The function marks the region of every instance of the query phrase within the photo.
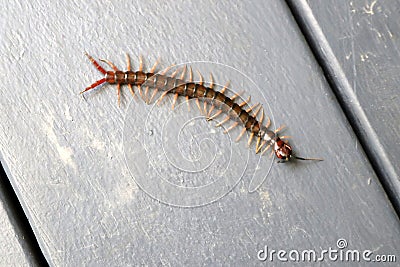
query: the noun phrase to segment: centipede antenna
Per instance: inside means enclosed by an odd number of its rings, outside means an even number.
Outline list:
[[[97,87],[98,86],[106,82],[106,79],[104,78],[101,79],[95,82],[84,90],[79,93],[82,94],[85,92]]]
[[[298,160],[302,160],[306,161],[304,160],[317,161],[323,161],[323,159],[319,158],[305,158],[296,156],[292,156],[296,159]]]

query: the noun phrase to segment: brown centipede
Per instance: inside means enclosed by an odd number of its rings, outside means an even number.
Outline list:
[[[245,108],[248,104],[250,98],[240,103],[235,102],[239,95],[238,93],[230,97],[226,94],[228,83],[220,91],[216,91],[211,76],[211,83],[207,86],[204,85],[203,78],[199,72],[200,82],[193,82],[193,76],[192,69],[189,70],[189,82],[184,81],[186,71],[186,67],[184,67],[180,77],[176,79],[179,69],[169,76],[166,74],[169,68],[166,69],[160,73],[154,73],[158,63],[158,60],[147,73],[143,69],[143,61],[141,56],[139,59],[139,67],[137,71],[132,71],[129,54],[126,55],[127,65],[127,71],[120,71],[112,62],[104,59],[99,59],[111,67],[112,71],[107,71],[89,54],[85,53],[96,69],[102,73],[104,77],[96,81],[80,93],[86,92],[106,83],[117,85],[118,104],[120,103],[121,85],[127,85],[132,95],[136,95],[133,87],[137,87],[140,94],[142,97],[142,87],[146,87],[146,94],[150,87],[153,91],[150,99],[145,102],[150,102],[159,90],[162,94],[158,101],[160,101],[168,94],[174,94],[172,109],[180,95],[188,99],[192,98],[196,99],[197,105],[202,113],[199,101],[200,99],[204,101],[204,110],[208,120],[213,120],[223,113],[228,115],[220,122],[215,126],[220,126],[233,118],[235,121],[231,126],[225,130],[225,134],[240,124],[242,124],[243,128],[236,141],[240,140],[247,130],[250,134],[247,144],[250,146],[255,136],[257,139],[255,152],[263,154],[271,147],[271,154],[274,154],[282,163],[293,159],[322,161],[322,159],[316,158],[305,158],[297,156],[293,153],[292,148],[287,140],[288,136],[279,136],[279,132],[284,128],[284,125],[273,131],[269,129],[272,121],[268,118],[265,126],[263,123],[265,117],[262,106],[258,104]],[[207,112],[206,107],[207,102],[211,104],[211,108]],[[216,107],[219,110],[214,114],[211,113]]]

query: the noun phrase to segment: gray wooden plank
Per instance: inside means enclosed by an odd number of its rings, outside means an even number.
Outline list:
[[[398,158],[400,154],[400,112],[398,83],[399,79],[397,74],[400,68],[399,39],[397,35],[400,29],[400,24],[398,20],[400,5],[399,1],[331,1],[327,3],[323,1],[313,0],[308,2],[311,9],[348,81],[350,88],[356,96],[359,104],[366,116],[368,126],[375,133],[368,137],[367,144],[372,146],[379,141],[378,149],[373,149],[368,152],[372,158],[376,158],[377,171],[384,179],[383,183],[387,183],[387,190],[394,200],[396,207],[400,207],[399,195],[400,191],[400,183],[399,179],[400,165]]]
[[[4,58],[1,62],[1,83],[0,147],[22,204],[31,222],[44,254],[51,265],[104,265],[115,266],[144,264],[153,265],[258,264],[257,252],[267,246],[271,249],[314,249],[335,248],[338,238],[346,238],[350,249],[372,249],[375,254],[394,254],[398,245],[399,221],[372,169],[359,147],[355,137],[286,5],[280,1],[232,1],[228,3],[175,1],[170,3],[137,2],[134,6],[130,1],[95,3],[88,1],[55,3],[36,0],[8,5],[0,4],[5,16],[0,19],[3,27],[0,49]],[[160,131],[164,140],[176,138],[176,128],[162,121],[171,109],[165,104],[154,111],[140,100],[130,102],[129,92],[125,89],[121,108],[116,105],[115,87],[107,86],[83,98],[77,94],[95,79],[101,77],[82,55],[83,51],[112,60],[119,66],[125,66],[124,52],[145,55],[148,63],[161,56],[164,65],[205,60],[224,63],[241,71],[254,81],[255,86],[236,71],[227,67],[220,73],[218,64],[205,64],[217,71],[215,79],[222,85],[229,78],[238,91],[245,86],[246,92],[270,107],[276,126],[285,122],[289,127],[286,133],[294,136],[292,142],[300,155],[323,156],[326,160],[320,163],[274,164],[267,179],[255,193],[248,193],[251,176],[247,170],[238,185],[214,203],[196,208],[179,208],[159,202],[187,203],[188,186],[210,184],[217,186],[220,166],[212,166],[203,171],[199,169],[190,175],[168,161],[154,160],[152,167],[148,172],[146,158],[180,153],[194,155],[188,138],[173,146],[166,142],[142,144],[134,140],[157,140]],[[196,121],[191,132],[198,139],[200,134],[213,137],[214,143],[202,142],[201,149],[205,154],[217,147],[216,157],[224,159],[231,155],[229,169],[221,176],[235,179],[242,176],[237,170],[247,152],[243,141],[235,148],[211,123],[206,124]],[[160,201],[154,200],[134,180],[143,182],[146,174],[148,181],[160,181],[163,175],[185,192],[176,195],[162,187],[158,188]],[[267,173],[270,161],[264,156],[260,171]],[[244,165],[252,171],[256,158],[250,150],[250,162]],[[202,196],[188,200],[195,205]],[[219,193],[212,191],[209,201]],[[326,265],[335,265],[333,261],[326,260]],[[145,127],[140,123],[148,123],[151,131]],[[153,116],[146,120],[146,113]],[[209,163],[206,158],[200,163]]]

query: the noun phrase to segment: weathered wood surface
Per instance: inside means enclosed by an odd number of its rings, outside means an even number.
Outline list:
[[[400,5],[399,1],[330,1],[328,5],[323,1],[310,1],[310,6],[304,1],[292,2],[300,8],[300,16],[307,20],[305,28],[310,30],[309,37],[315,41],[316,51],[320,50],[321,61],[330,65],[327,69],[331,69],[328,75],[332,77],[333,87],[338,95],[342,95],[342,106],[346,112],[367,154],[396,209],[400,212],[400,163],[398,159],[400,152],[400,112],[398,83],[399,79],[397,74],[400,68],[399,39],[400,24],[398,20]],[[305,15],[308,8],[313,15]],[[317,33],[316,28],[321,29],[321,34]],[[326,35],[327,44],[323,43]],[[328,54],[331,49],[333,56]]]
[[[51,265],[108,265],[113,266],[147,264],[185,265],[206,264],[254,265],[258,263],[257,252],[266,245],[271,249],[320,249],[336,248],[336,240],[346,238],[350,249],[371,249],[377,254],[394,254],[400,244],[398,219],[334,96],[287,6],[282,1],[273,1],[216,3],[211,1],[158,3],[143,1],[133,4],[129,1],[94,3],[88,1],[55,3],[36,0],[0,6],[6,11],[1,19],[2,30],[1,47],[1,74],[0,150],[9,169],[8,175],[30,221],[46,258]],[[143,54],[151,64],[159,55],[166,64],[204,60],[227,64],[249,76],[262,91],[258,92],[256,88],[245,88],[248,95],[265,95],[277,125],[284,123],[289,126],[286,133],[295,137],[291,141],[302,155],[321,156],[326,160],[320,163],[274,164],[267,179],[255,193],[248,193],[249,180],[246,175],[232,191],[214,203],[198,208],[179,208],[160,203],[141,190],[135,182],[148,172],[132,173],[132,165],[139,169],[147,167],[139,156],[134,164],[125,153],[137,153],[142,150],[126,146],[124,131],[133,127],[138,132],[131,132],[133,139],[145,133],[141,126],[134,127],[141,119],[132,115],[145,115],[149,108],[141,101],[133,101],[134,106],[128,106],[131,97],[125,87],[121,108],[116,105],[116,89],[109,85],[83,99],[77,93],[100,76],[83,55],[83,51],[112,60],[119,66],[125,66],[124,51],[133,55]],[[158,121],[169,109],[165,104],[149,122],[157,132]],[[215,79],[222,85],[230,77],[236,89],[245,82],[219,73]],[[172,174],[177,168],[159,160],[153,168]],[[195,173],[195,182],[210,181],[211,174],[206,171]],[[214,126],[194,125],[195,132],[208,134]],[[239,165],[242,158],[233,154],[230,164]],[[221,142],[222,130],[215,129],[218,148]],[[191,150],[188,141],[182,141],[177,147]],[[172,126],[161,131],[169,139],[168,132],[176,133]],[[224,156],[237,148],[229,148],[221,151]],[[159,175],[150,173],[148,180],[157,180]],[[148,151],[166,145],[154,143]],[[247,152],[243,141],[239,151]],[[161,149],[160,154],[172,152]]]

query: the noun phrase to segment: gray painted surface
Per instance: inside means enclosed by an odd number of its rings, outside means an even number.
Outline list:
[[[309,4],[315,16],[350,83],[372,127],[383,146],[387,155],[397,174],[393,179],[399,179],[400,169],[400,162],[398,158],[400,154],[400,111],[399,88],[400,54],[399,50],[400,44],[399,36],[400,24],[398,18],[400,10],[400,2],[387,0],[377,0],[366,1],[362,0],[350,1],[327,1],[311,0]]]
[[[47,260],[53,265],[134,265],[139,263],[172,265],[209,264],[254,265],[258,263],[257,252],[266,245],[271,249],[314,249],[318,251],[336,246],[338,238],[346,238],[350,249],[371,249],[377,254],[395,254],[400,244],[398,219],[384,193],[310,51],[296,25],[286,5],[279,1],[269,1],[250,4],[242,1],[225,4],[211,2],[191,3],[177,1],[167,4],[140,2],[133,5],[127,0],[118,3],[65,2],[56,4],[42,1],[30,1],[1,7],[7,11],[0,21],[2,29],[0,49],[4,57],[1,63],[1,83],[0,148],[9,168],[9,175],[27,214]],[[129,52],[133,56],[143,54],[148,62],[153,62],[159,55],[166,64],[203,60],[225,63],[247,74],[262,91],[268,101],[277,125],[284,123],[289,126],[285,133],[294,136],[292,142],[300,155],[321,156],[326,160],[320,163],[274,164],[267,179],[255,193],[248,193],[249,181],[246,175],[232,191],[214,203],[199,208],[179,208],[160,203],[147,195],[135,182],[138,174],[130,173],[132,162],[126,162],[127,153],[137,153],[132,147],[124,147],[124,129],[138,118],[124,115],[148,106],[141,101],[133,101],[134,106],[128,104],[131,98],[126,87],[121,108],[116,105],[115,87],[107,86],[83,99],[77,93],[100,76],[82,55],[83,51],[112,60],[119,66],[124,66],[123,52]],[[221,74],[215,79],[222,85],[228,77],[234,80],[234,88],[245,82]],[[198,170],[195,181],[209,181],[210,174]],[[154,166],[168,172],[177,168],[160,161]],[[195,132],[208,132],[212,129],[196,123]],[[260,95],[256,88],[245,88],[248,95]],[[218,136],[219,128],[214,136],[216,145],[225,144]],[[222,146],[222,156],[236,150]],[[151,123],[156,131],[161,123],[156,118]],[[167,105],[160,108],[160,115],[169,111]],[[139,124],[134,138],[143,133]],[[233,165],[241,160],[232,155]],[[145,167],[139,157],[136,166]],[[175,132],[167,127],[162,133]],[[241,151],[247,152],[243,141]],[[149,179],[159,179],[150,173]]]

